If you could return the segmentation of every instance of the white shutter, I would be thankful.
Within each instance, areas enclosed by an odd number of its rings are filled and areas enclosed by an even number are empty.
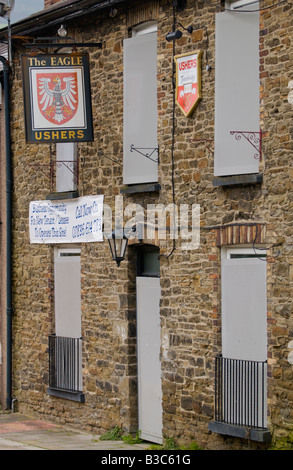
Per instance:
[[[222,351],[223,357],[245,360],[260,361],[266,361],[267,357],[267,336],[266,307],[266,262],[257,258],[243,258],[238,259],[222,259]]]
[[[153,182],[158,182],[158,166],[157,162],[158,154],[154,149],[158,148],[157,135],[157,32],[138,36],[124,40],[124,157],[123,166],[124,184],[129,184]],[[141,152],[150,155],[150,159],[142,155]],[[131,151],[132,146],[140,151],[135,150]]]
[[[56,335],[59,336],[78,338],[81,336],[81,278],[80,255],[80,249],[59,249],[56,249],[55,256],[55,323]]]
[[[56,143],[56,188],[57,192],[73,191],[77,189],[77,143]]]
[[[215,108],[215,176],[222,176],[255,173],[259,172],[259,160],[254,157],[256,153],[254,147],[243,137],[237,141],[235,135],[231,135],[230,131],[259,132],[259,15],[257,11],[252,13],[246,12],[227,11],[216,15],[216,63]],[[256,134],[257,139],[260,134]]]
[[[148,440],[162,444],[162,400],[161,377],[161,365],[160,354],[161,340],[160,317],[160,279],[149,277],[136,277],[137,295],[137,344],[138,366],[138,406],[140,435],[142,439]]]

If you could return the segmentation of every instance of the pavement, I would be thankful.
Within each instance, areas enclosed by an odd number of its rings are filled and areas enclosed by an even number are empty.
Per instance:
[[[129,444],[124,441],[108,441],[100,440],[98,435],[93,434],[52,423],[21,414],[8,412],[0,413],[0,450],[31,450],[76,450],[125,451],[123,450],[134,451],[145,450],[150,449],[150,443]]]

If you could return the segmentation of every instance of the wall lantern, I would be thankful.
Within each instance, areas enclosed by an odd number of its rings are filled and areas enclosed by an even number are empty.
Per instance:
[[[176,30],[171,32],[166,35],[166,39],[168,42],[173,41],[174,41],[181,38],[182,36],[182,32],[180,30]]]
[[[15,1],[16,0],[4,0],[0,1],[0,16],[2,17],[6,16],[10,16],[10,14],[14,7]]]
[[[173,31],[168,33],[166,36],[166,40],[169,41],[167,42],[174,41],[181,38],[182,36],[182,31],[178,30],[180,29],[175,30],[175,26],[176,26],[174,23]],[[188,26],[186,29],[181,23],[176,23],[180,26],[190,34],[192,34],[193,30],[193,28],[192,26]]]
[[[62,24],[58,30],[57,33],[60,37],[66,37],[67,35],[67,31],[63,24]]]
[[[11,36],[11,27],[10,16],[15,4],[15,0],[4,0],[0,1],[0,17],[2,17],[6,19],[8,24],[7,23],[8,37],[8,57],[9,65],[13,64],[12,63],[12,59]]]
[[[123,236],[121,239],[121,236],[117,237],[115,231],[114,233],[113,231],[111,236],[108,240],[112,256],[112,259],[116,261],[118,267],[120,265],[121,261],[123,261],[125,257],[125,254],[128,243],[128,239],[125,235],[123,230]]]

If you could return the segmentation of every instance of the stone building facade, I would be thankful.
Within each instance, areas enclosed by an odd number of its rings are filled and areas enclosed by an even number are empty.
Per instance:
[[[11,70],[11,123],[13,170],[13,395],[20,411],[101,433],[117,425],[130,432],[140,429],[145,439],[161,443],[167,436],[183,442],[195,440],[206,449],[266,448],[269,442],[289,435],[293,425],[292,294],[292,168],[290,162],[293,138],[292,121],[292,5],[286,1],[277,4],[268,0],[247,7],[247,2],[192,1],[64,1],[47,3],[43,11],[12,26],[13,62]],[[101,47],[82,45],[77,49],[89,54],[94,141],[77,143],[77,154],[73,173],[79,177],[69,191],[56,189],[58,151],[62,153],[57,143],[27,143],[25,133],[21,54],[28,53],[26,45],[43,37],[57,37],[57,30],[62,24],[68,29],[67,39],[58,39],[64,45],[71,41],[78,43],[101,43]],[[123,213],[122,225],[138,227],[138,210],[143,211],[143,223],[129,241],[125,259],[118,267],[111,258],[108,242],[58,243],[32,243],[29,231],[29,208],[32,201],[68,202],[77,204],[83,197],[102,195],[104,204],[112,213],[112,223]],[[81,344],[80,349],[81,366],[75,391],[49,381],[63,370],[51,372],[49,361],[49,349],[56,357],[58,346],[49,346],[49,335],[65,336],[72,319],[68,316],[62,329],[62,308],[74,310],[80,298]],[[198,50],[198,92],[201,87],[201,96],[192,113],[186,116],[176,101],[176,91],[179,86],[179,57],[189,60]],[[142,83],[146,90],[156,74],[155,109],[148,106],[152,99],[133,78],[138,63],[147,79]],[[141,120],[144,124],[142,135],[150,135],[150,145],[132,142],[131,153],[124,144]],[[164,223],[154,225],[150,215],[153,208],[166,210]],[[156,55],[154,59],[146,37],[155,38]],[[183,34],[174,41],[168,41],[165,36],[178,30]],[[185,100],[194,99],[190,87],[182,89]],[[154,391],[148,388],[155,380],[159,361],[159,381]],[[127,114],[126,92],[132,104],[138,104]],[[154,120],[153,111],[157,120],[156,133],[147,126]],[[180,230],[173,237],[174,220],[179,220]],[[76,267],[78,262],[80,280],[71,278]],[[130,49],[136,39],[143,49]],[[235,391],[230,384],[233,379],[238,380]],[[69,269],[59,263],[69,259]],[[51,48],[43,43],[46,52],[56,52]],[[139,170],[133,154],[142,162]],[[225,400],[237,403],[230,409]],[[109,221],[104,210],[104,224]],[[65,275],[71,280],[63,285]],[[189,82],[188,74],[181,75]]]

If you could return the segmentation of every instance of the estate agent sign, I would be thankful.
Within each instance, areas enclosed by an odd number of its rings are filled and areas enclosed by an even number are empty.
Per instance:
[[[195,52],[175,56],[176,70],[176,102],[185,116],[187,117],[191,115],[201,98],[201,59],[202,51],[195,51]]]
[[[41,54],[39,55],[22,55],[23,85],[25,112],[26,141],[30,143],[43,142],[80,142],[93,140],[93,132],[91,102],[88,54]]]
[[[94,196],[86,196],[72,200],[48,201],[50,200],[38,201],[31,201],[29,208],[29,224],[30,242],[34,244],[50,244],[92,242],[99,242],[103,241],[103,195],[98,195]]]

